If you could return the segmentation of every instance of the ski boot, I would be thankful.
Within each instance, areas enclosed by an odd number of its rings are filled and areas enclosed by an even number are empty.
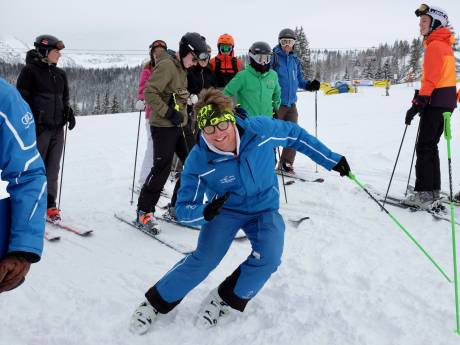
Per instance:
[[[162,215],[163,218],[171,220],[177,222],[176,211],[174,206],[171,206],[171,204],[168,204],[167,207],[167,211],[164,213]]]
[[[412,207],[416,209],[427,210],[435,209],[438,205],[438,200],[434,200],[434,195],[432,191],[417,191],[412,194],[402,201],[402,203],[408,206]]]
[[[137,214],[136,224],[141,230],[149,232],[155,235],[159,234],[160,232],[158,222],[155,218],[152,212],[148,212],[148,213],[139,210],[138,209]]]
[[[212,290],[207,297],[203,302],[199,313],[196,321],[196,325],[201,328],[208,329],[216,326],[221,318],[230,314],[231,310],[227,303],[223,301],[221,297],[219,296],[217,288]]]
[[[141,335],[147,332],[151,327],[153,323],[156,319],[158,312],[148,301],[144,301],[136,308],[131,318],[129,330],[134,334]]]
[[[51,208],[47,208],[46,215],[46,219],[48,222],[55,223],[60,221],[61,219],[60,215],[60,211],[58,208],[54,207],[49,207]]]

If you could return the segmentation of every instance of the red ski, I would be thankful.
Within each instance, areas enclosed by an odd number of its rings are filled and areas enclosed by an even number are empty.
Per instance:
[[[77,235],[85,237],[90,235],[91,233],[92,235],[93,230],[86,230],[88,229],[83,230],[69,224],[67,224],[61,220],[55,221],[54,222],[48,219],[47,218],[47,223],[49,223],[59,228],[73,233]]]

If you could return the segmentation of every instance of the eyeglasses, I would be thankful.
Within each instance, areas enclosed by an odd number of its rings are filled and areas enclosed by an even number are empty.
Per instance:
[[[195,62],[199,61],[203,61],[207,60],[210,56],[209,53],[205,52],[203,52],[197,55],[197,54],[192,51],[190,52],[192,55],[192,61]]]
[[[210,135],[214,134],[217,127],[219,130],[220,131],[224,131],[228,129],[231,121],[227,120],[226,121],[220,122],[214,125],[209,125],[205,127],[202,129],[205,134]]]
[[[279,40],[279,41],[282,47],[283,46],[290,46],[290,47],[294,46],[295,42],[295,39],[289,38],[283,38]]]
[[[230,53],[232,50],[232,46],[230,45],[221,44],[219,47],[219,51],[222,53]]]
[[[271,59],[271,54],[254,54],[250,52],[249,51],[249,56],[259,64],[262,65],[266,65],[270,63]]]
[[[421,4],[419,8],[415,11],[416,16],[419,17],[419,16],[427,14],[430,9],[430,7],[429,6],[425,4]]]

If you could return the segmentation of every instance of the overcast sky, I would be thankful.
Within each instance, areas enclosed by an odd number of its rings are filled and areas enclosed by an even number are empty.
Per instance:
[[[128,1],[86,0],[42,0],[38,1],[22,0],[9,1],[1,0],[2,4],[0,11],[0,35],[13,36],[31,45],[37,35],[45,33],[52,34],[63,40],[68,49],[126,49],[137,50],[148,49],[148,45],[155,39],[164,39],[172,49],[176,49],[181,36],[188,31],[196,31],[205,36],[215,52],[217,37],[222,33],[229,33],[235,36],[237,53],[247,49],[252,42],[262,40],[272,45],[276,44],[278,32],[285,27],[303,26],[311,48],[351,48],[370,47],[382,42],[393,43],[395,39],[411,39],[418,36],[418,20],[413,12],[420,5],[421,1],[403,0],[376,1],[368,0],[318,0],[314,1],[302,0],[296,1],[268,0],[186,1],[174,1],[132,0]],[[460,33],[460,0],[439,0],[428,5],[441,7],[448,13],[450,21],[457,33]]]

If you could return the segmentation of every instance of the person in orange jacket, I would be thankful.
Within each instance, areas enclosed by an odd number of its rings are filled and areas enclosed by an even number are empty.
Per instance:
[[[211,59],[210,64],[212,72],[215,74],[218,89],[219,88],[224,88],[227,84],[242,68],[241,64],[241,60],[235,57],[234,48],[235,43],[233,37],[228,34],[222,34],[218,39],[217,45],[218,53],[215,57]]]
[[[406,114],[405,123],[409,125],[416,114],[420,114],[419,136],[416,145],[417,158],[416,165],[416,174],[415,193],[404,200],[404,204],[425,209],[430,208],[439,197],[441,182],[439,156],[437,145],[443,132],[444,124],[443,113],[453,111],[456,106],[456,66],[452,46],[455,40],[448,27],[448,17],[445,11],[439,8],[422,4],[415,12],[416,16],[420,18],[420,32],[424,38],[425,54],[424,52],[421,86],[420,90],[416,90],[412,105]]]

